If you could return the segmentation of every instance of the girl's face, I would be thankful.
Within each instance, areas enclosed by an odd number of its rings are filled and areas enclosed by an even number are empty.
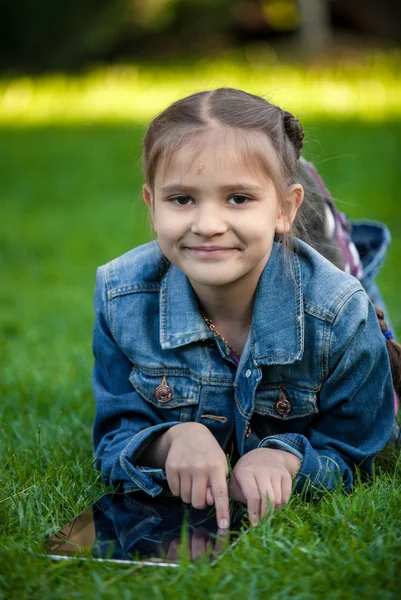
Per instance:
[[[299,184],[294,184],[288,192],[291,212],[283,215],[275,188],[268,176],[249,167],[242,155],[233,151],[233,144],[228,145],[224,135],[208,135],[199,149],[194,150],[193,146],[184,146],[173,155],[165,174],[161,168],[157,168],[153,191],[146,183],[143,189],[144,199],[150,210],[154,227],[163,253],[169,260],[186,274],[196,291],[197,286],[224,286],[241,281],[245,286],[256,284],[271,252],[275,232],[280,233],[288,232],[298,207],[302,201],[303,189]],[[273,149],[266,148],[273,155],[267,160],[275,160]]]

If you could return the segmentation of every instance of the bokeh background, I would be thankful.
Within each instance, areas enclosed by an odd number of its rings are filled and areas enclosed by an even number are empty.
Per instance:
[[[4,522],[13,536],[35,539],[37,524],[47,531],[82,507],[100,487],[91,464],[91,427],[94,411],[90,380],[91,368],[92,302],[96,267],[152,237],[144,205],[141,201],[141,140],[150,118],[174,100],[194,91],[221,86],[237,87],[265,96],[298,116],[306,131],[305,156],[314,162],[341,209],[351,217],[376,219],[387,223],[393,239],[379,282],[396,329],[401,334],[400,288],[401,280],[401,213],[399,193],[401,146],[401,4],[396,0],[244,0],[70,0],[66,2],[2,0],[0,28],[0,399],[0,511],[7,509]]]

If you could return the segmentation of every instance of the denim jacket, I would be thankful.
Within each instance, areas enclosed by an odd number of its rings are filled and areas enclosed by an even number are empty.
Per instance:
[[[372,303],[357,279],[339,270],[303,241],[297,240],[297,251],[285,256],[281,243],[274,243],[271,255],[260,277],[255,294],[252,325],[238,365],[234,361],[227,346],[211,332],[200,314],[195,294],[187,276],[164,257],[156,241],[137,247],[98,269],[95,297],[94,358],[93,385],[96,407],[94,438],[96,465],[108,483],[123,486],[124,491],[142,490],[152,496],[158,495],[166,484],[165,470],[136,464],[139,456],[154,439],[176,424],[195,420],[207,426],[225,452],[234,436],[239,456],[261,447],[288,451],[301,459],[301,466],[295,480],[295,490],[329,489],[339,485],[347,490],[352,486],[356,466],[364,473],[371,472],[374,459],[389,439],[394,418],[392,381],[387,350]],[[156,387],[165,382],[173,391],[169,401],[155,393]]]

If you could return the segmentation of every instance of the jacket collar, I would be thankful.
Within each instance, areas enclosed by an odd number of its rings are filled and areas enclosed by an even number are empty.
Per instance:
[[[304,321],[301,267],[297,256],[293,252],[287,259],[283,255],[282,244],[274,243],[271,255],[260,277],[256,290],[251,335],[251,345],[253,358],[259,364],[286,364],[301,360],[304,349]],[[160,294],[160,341],[163,349],[172,349],[194,342],[215,337],[201,317],[194,291],[186,275],[172,264],[162,280]]]

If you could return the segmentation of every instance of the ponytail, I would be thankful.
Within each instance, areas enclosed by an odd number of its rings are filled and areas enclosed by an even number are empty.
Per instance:
[[[395,391],[399,399],[401,399],[401,345],[395,341],[392,333],[384,319],[384,313],[378,306],[374,306],[379,322],[381,330],[386,339],[387,350],[389,355],[391,370],[392,371],[393,385]]]

